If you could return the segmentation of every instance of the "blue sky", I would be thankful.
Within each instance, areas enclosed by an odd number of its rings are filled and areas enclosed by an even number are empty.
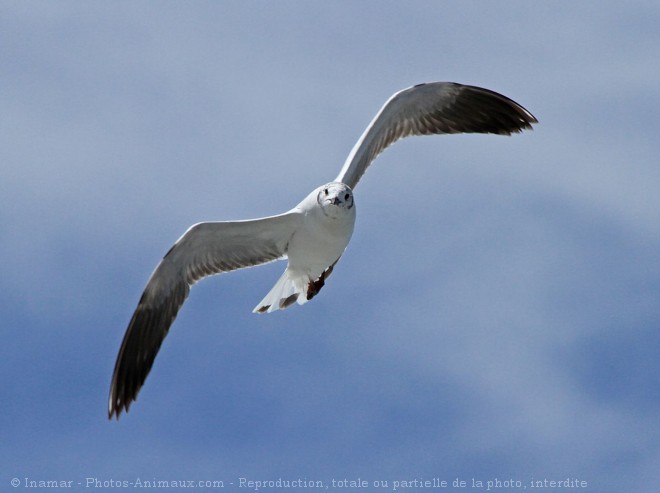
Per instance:
[[[239,479],[356,479],[393,481],[414,479],[517,480],[580,478],[592,492],[655,492],[660,481],[660,337],[660,126],[659,5],[655,2],[582,2],[563,6],[547,2],[19,2],[0,3],[0,167],[1,328],[4,341],[1,350],[0,487],[4,492],[13,478],[69,480],[82,491],[86,480],[222,480],[230,490]],[[136,404],[118,422],[106,420],[107,393],[118,346],[150,272],[174,241],[195,221],[255,218],[286,211],[317,186],[334,178],[355,141],[390,94],[418,82],[448,80],[489,87],[520,102],[540,119],[534,131],[509,138],[473,135],[407,139],[384,152],[355,190],[358,215],[354,237],[322,293],[309,304],[265,316],[250,313],[285,268],[281,262],[213,278],[196,285],[167,338]]]

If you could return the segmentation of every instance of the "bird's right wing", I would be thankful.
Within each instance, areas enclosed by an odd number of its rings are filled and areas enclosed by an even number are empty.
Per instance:
[[[205,222],[194,225],[181,237],[164,257],[151,276],[129,324],[119,351],[111,383],[108,412],[109,418],[126,410],[135,399],[151,368],[157,353],[192,285],[204,277],[277,260],[286,256],[288,244],[300,223],[302,214],[294,210],[284,214],[255,220],[224,222]]]

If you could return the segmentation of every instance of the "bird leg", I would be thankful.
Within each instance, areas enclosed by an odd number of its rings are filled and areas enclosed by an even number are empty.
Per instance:
[[[321,289],[325,284],[325,280],[329,277],[332,272],[335,265],[339,259],[336,260],[336,261],[323,271],[317,280],[309,282],[306,296],[308,301],[310,300],[319,293]]]

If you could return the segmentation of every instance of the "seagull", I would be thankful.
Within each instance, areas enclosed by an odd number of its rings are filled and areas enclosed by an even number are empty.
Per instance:
[[[319,293],[347,246],[353,232],[356,213],[353,191],[368,167],[381,152],[401,138],[416,135],[471,133],[485,133],[507,135],[529,129],[538,121],[530,112],[509,98],[488,89],[450,82],[434,82],[419,84],[395,93],[381,108],[352,149],[335,180],[316,188],[291,210],[282,214],[251,220],[199,223],[190,227],[167,252],[152,274],[128,325],[116,360],[109,394],[108,419],[119,418],[122,411],[128,411],[143,385],[161,345],[193,284],[205,277],[288,258],[287,268],[271,290],[253,310],[257,313],[268,313],[286,308],[294,304],[305,304]]]

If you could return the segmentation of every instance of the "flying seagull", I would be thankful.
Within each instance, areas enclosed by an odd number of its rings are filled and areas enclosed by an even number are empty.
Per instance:
[[[385,149],[399,139],[413,135],[468,133],[487,133],[505,135],[531,128],[538,120],[527,110],[512,100],[488,89],[448,82],[433,82],[413,86],[396,93],[385,103],[354,146],[335,180],[315,189],[296,206],[283,214],[252,220],[198,223],[189,228],[168,251],[151,276],[129,323],[116,360],[109,396],[108,417],[119,416],[136,398],[152,366],[157,353],[192,285],[205,277],[286,258],[288,262],[287,268],[271,290],[253,310],[258,314],[286,308],[295,303],[302,305],[317,295],[347,246],[353,231],[356,214],[353,190],[372,161]]]

